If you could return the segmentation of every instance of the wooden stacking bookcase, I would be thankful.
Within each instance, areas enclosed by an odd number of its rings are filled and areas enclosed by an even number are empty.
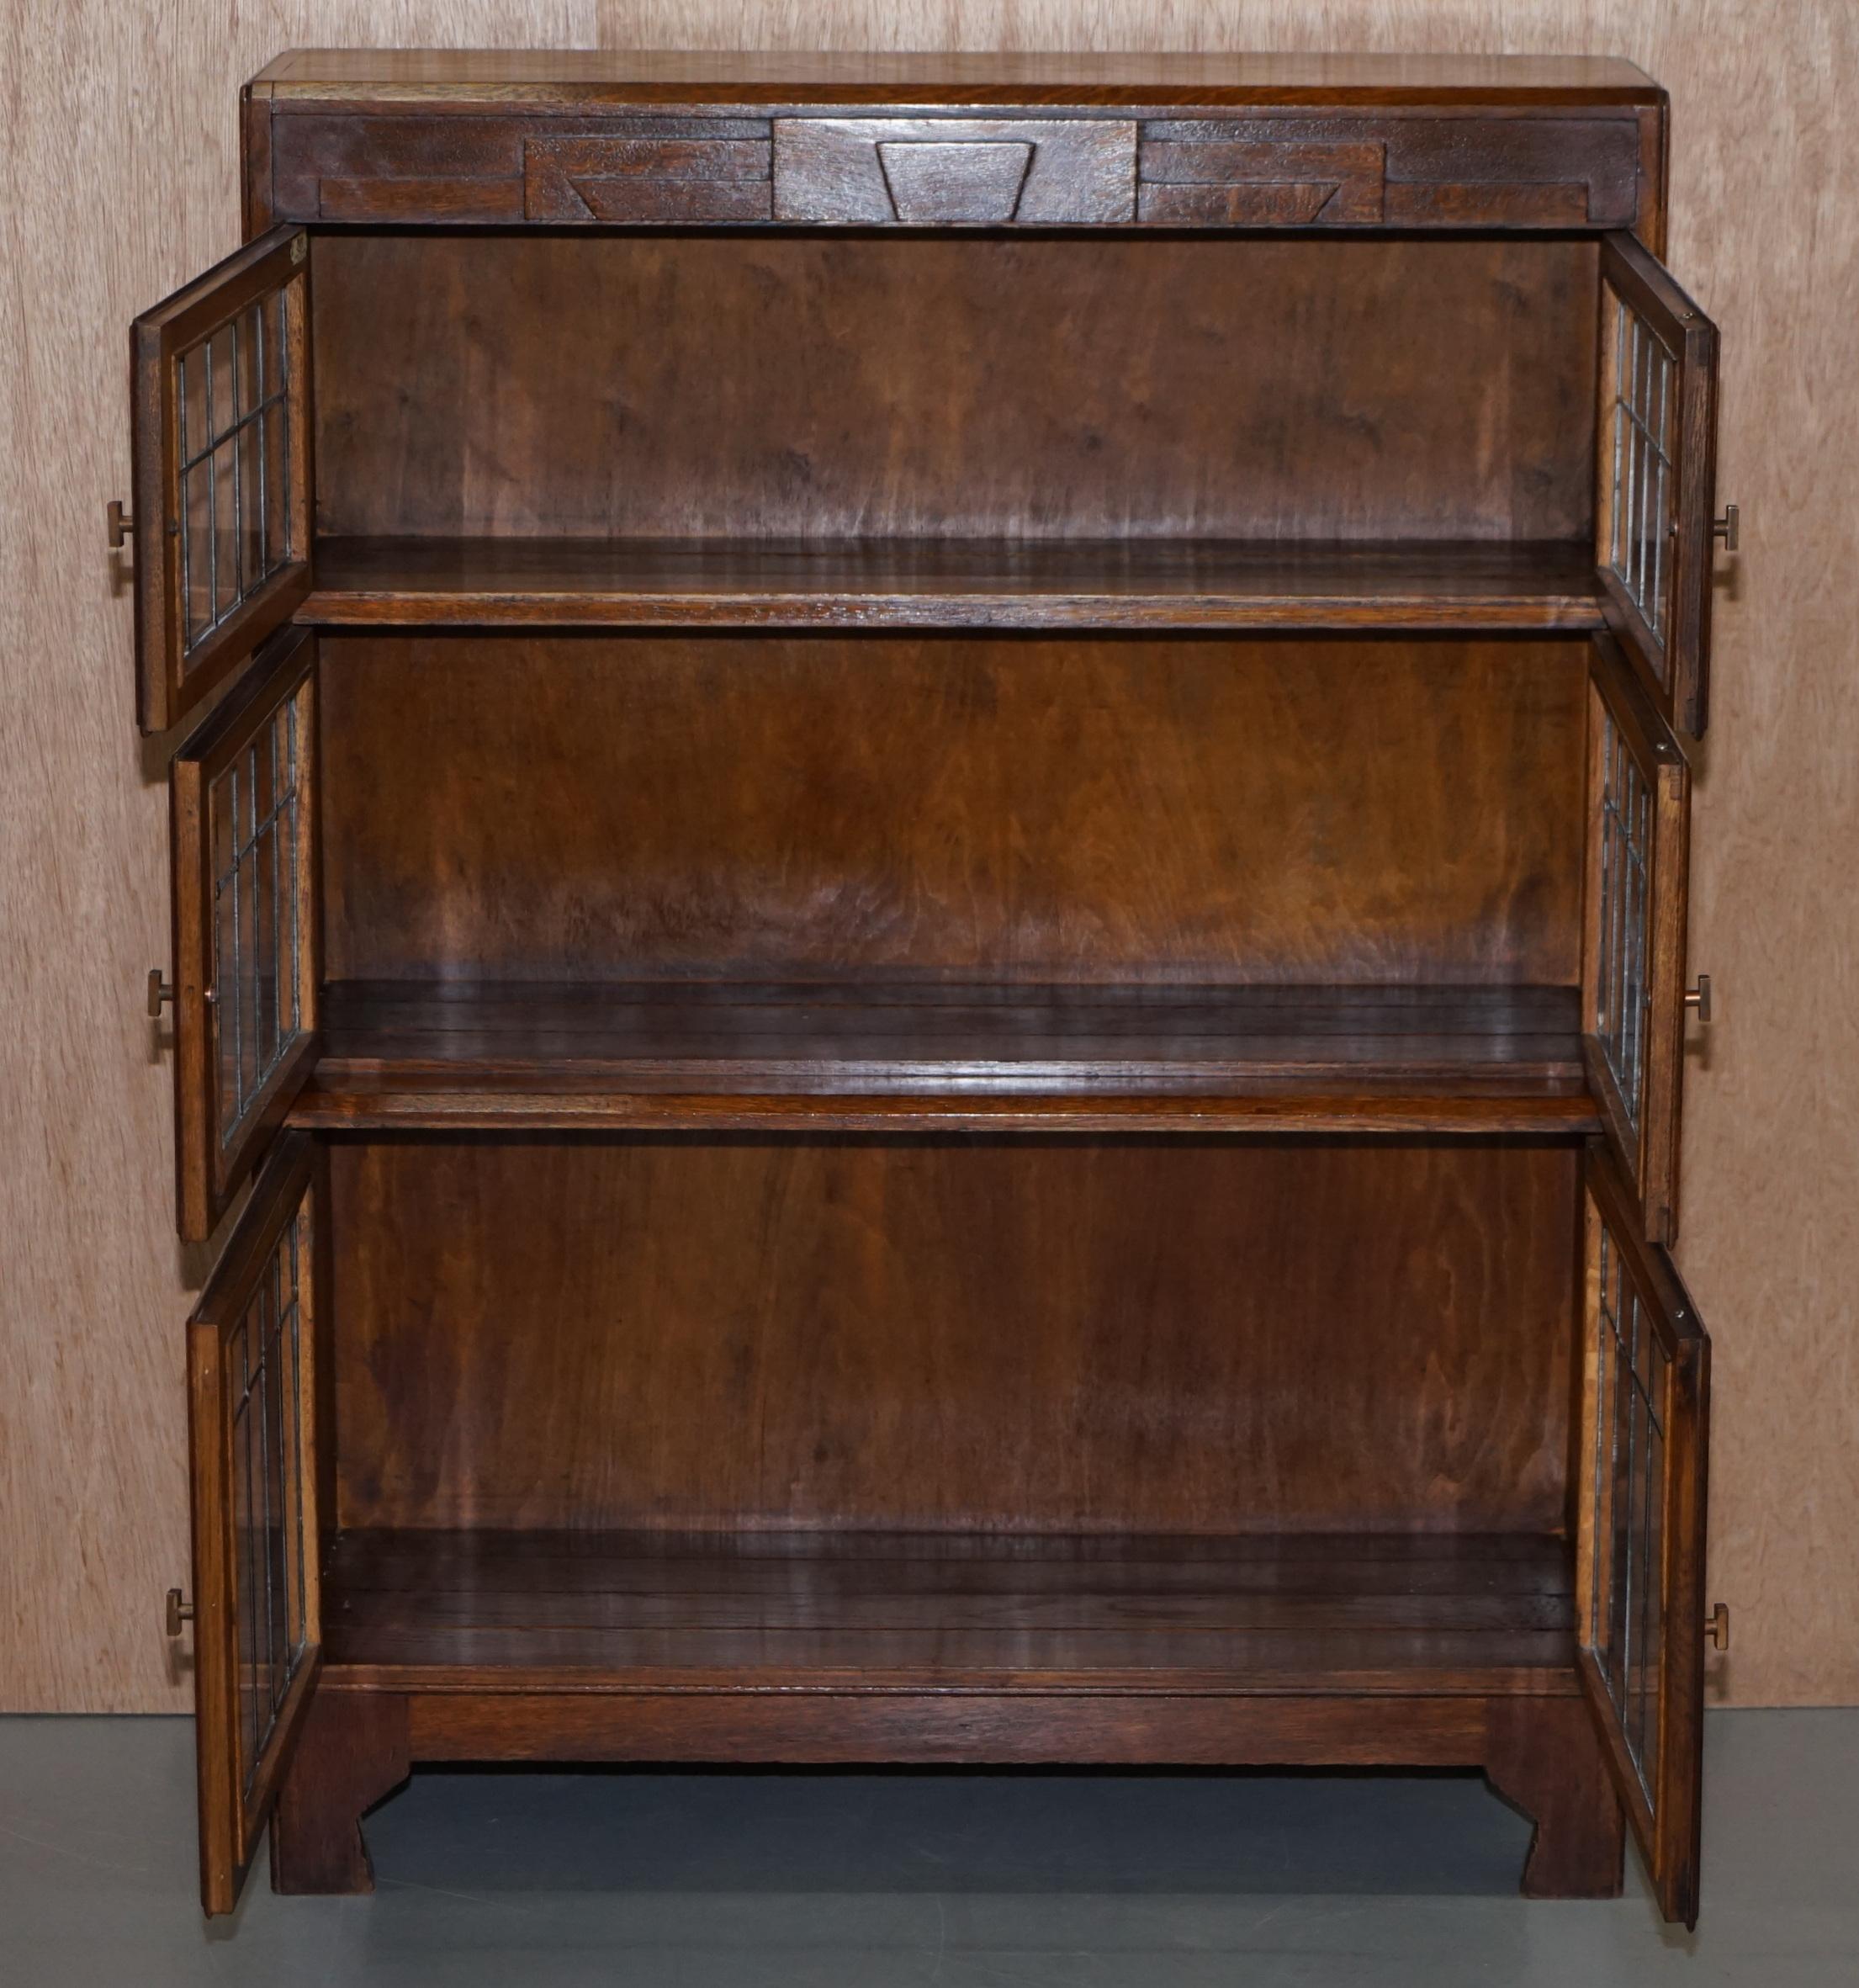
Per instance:
[[[243,98],[245,247],[134,327],[134,540],[141,720],[172,752],[172,1006],[181,1233],[222,1244],[188,1331],[193,1511],[193,1620],[204,1903],[229,1911],[267,1822],[279,1890],[365,1890],[361,1815],[425,1761],[1462,1766],[1535,1819],[1526,1891],[1613,1892],[1629,1826],[1668,1916],[1697,1915],[1708,1343],[1672,1266],[1687,1003],[1687,746],[1705,726],[1713,533],[1714,330],[1665,272],[1666,98],[1618,61],[337,54],[284,56]]]

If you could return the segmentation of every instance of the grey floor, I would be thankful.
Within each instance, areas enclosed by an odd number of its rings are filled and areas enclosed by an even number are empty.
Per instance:
[[[946,1988],[1200,1988],[1210,1984],[1467,1984],[1751,1983],[1767,1988],[1859,1983],[1859,1711],[1715,1712],[1708,1725],[1705,1915],[1695,1937],[1661,1927],[1630,1858],[1628,1895],[1610,1903],[1526,1903],[1514,1895],[1528,1826],[1470,1778],[1438,1777],[700,1773],[423,1773],[369,1821],[379,1889],[372,1899],[280,1900],[257,1872],[237,1916],[208,1928],[196,1910],[191,1728],[182,1720],[0,1719],[0,1980],[8,1988],[167,1988],[175,1984],[640,1984],[668,1988],[938,1985]]]

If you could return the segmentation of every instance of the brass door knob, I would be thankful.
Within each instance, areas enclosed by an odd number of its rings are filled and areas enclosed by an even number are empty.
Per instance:
[[[1726,1605],[1719,1602],[1709,1612],[1704,1625],[1706,1640],[1719,1652],[1727,1652],[1730,1646],[1730,1625],[1729,1613]]]
[[[135,531],[135,521],[132,514],[125,511],[120,501],[113,499],[108,503],[106,513],[109,546],[113,549],[120,549]]]
[[[1726,505],[1723,516],[1714,520],[1712,527],[1713,538],[1722,543],[1726,551],[1735,552],[1739,546],[1740,512],[1737,505]]]
[[[172,1588],[167,1592],[165,1616],[167,1633],[170,1638],[177,1638],[181,1635],[183,1624],[192,1622],[195,1616],[195,1605],[184,1598],[183,1590],[177,1588]]]
[[[146,1010],[150,1019],[159,1019],[163,1006],[174,999],[174,987],[166,981],[160,967],[151,967],[148,973],[146,988]]]
[[[1701,1022],[1708,1023],[1712,1018],[1711,983],[1708,976],[1700,974],[1694,987],[1687,990],[1684,998],[1686,1008],[1695,1012]]]

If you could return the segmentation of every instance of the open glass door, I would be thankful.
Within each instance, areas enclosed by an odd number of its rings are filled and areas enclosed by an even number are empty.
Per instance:
[[[254,659],[244,678],[177,751],[171,766],[177,1212],[183,1238],[204,1241],[262,1156],[315,1056],[320,952],[315,882],[316,840],[315,637],[292,627]]]
[[[1629,653],[1664,719],[1696,737],[1706,726],[1713,530],[1718,339],[1716,329],[1657,262],[1629,235],[1612,233],[1602,239],[1598,366],[1597,560],[1607,619]]]
[[[1685,1016],[1690,787],[1689,770],[1677,744],[1610,638],[1599,637],[1592,649],[1582,1009],[1585,1060],[1607,1132],[1640,1207],[1639,1232],[1650,1241],[1669,1243],[1676,1238]]]
[[[1699,1880],[1709,1342],[1667,1255],[1640,1239],[1630,1195],[1605,1149],[1592,1145],[1585,1161],[1586,1275],[1583,1447],[1576,1575],[1583,1682],[1606,1738],[1617,1784],[1666,1918],[1696,1922]]]
[[[254,241],[136,321],[131,337],[139,723],[147,733],[172,726],[245,661],[309,592],[311,506],[307,234],[299,228],[278,227]]]
[[[196,1663],[197,1744],[203,1905],[210,1915],[231,1911],[268,1816],[294,1736],[311,1699],[320,1661],[315,1391],[317,1149],[308,1135],[293,1132],[279,1141],[188,1324],[188,1349]]]

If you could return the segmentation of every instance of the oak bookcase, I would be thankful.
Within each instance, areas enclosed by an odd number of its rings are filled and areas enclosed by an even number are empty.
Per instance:
[[[1708,1341],[1671,1266],[1686,1008],[1687,745],[1705,725],[1713,520],[1714,330],[1665,272],[1666,98],[1619,61],[297,53],[250,84],[243,102],[245,247],[134,327],[135,549],[141,722],[172,750],[174,952],[151,1009],[172,1000],[181,1233],[225,1241],[188,1331],[193,1511],[193,1624],[204,1903],[229,1910],[267,1824],[280,1890],[365,1889],[362,1813],[426,1761],[1363,1763],[1478,1768],[1538,1825],[1523,1885],[1539,1895],[1614,1891],[1630,1826],[1669,1916],[1696,1917],[1705,1606]]]

